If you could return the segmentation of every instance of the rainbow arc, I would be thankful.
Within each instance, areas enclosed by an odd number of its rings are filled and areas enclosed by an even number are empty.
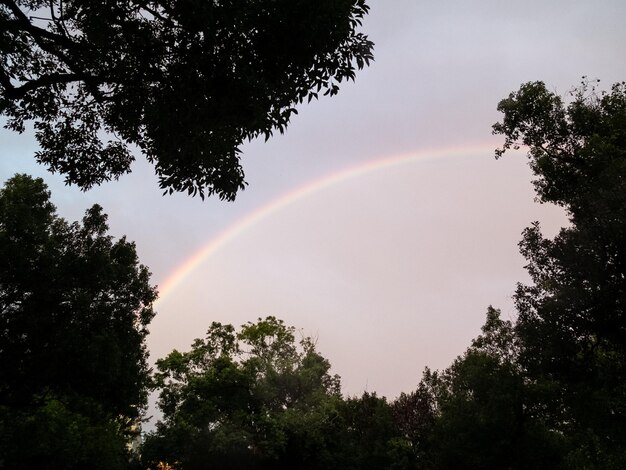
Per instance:
[[[479,144],[454,147],[448,147],[412,152],[373,160],[354,166],[346,168],[306,183],[282,195],[239,219],[209,241],[174,269],[159,288],[160,295],[154,307],[170,296],[183,281],[195,270],[215,253],[237,237],[257,224],[290,205],[321,191],[368,174],[399,166],[440,158],[460,158],[479,153],[483,153],[487,155],[493,151],[494,143],[484,144]]]

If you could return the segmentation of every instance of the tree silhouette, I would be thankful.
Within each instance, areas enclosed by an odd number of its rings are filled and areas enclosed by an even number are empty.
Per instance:
[[[183,191],[203,197],[214,193],[231,201],[245,185],[239,154],[243,142],[261,136],[270,137],[275,130],[283,133],[298,104],[319,94],[336,95],[341,81],[355,78],[355,70],[371,62],[373,44],[357,29],[369,9],[364,0],[256,0],[252,1],[178,0],[95,2],[88,0],[0,0],[0,112],[9,118],[6,128],[23,133],[27,121],[32,121],[41,150],[36,153],[37,161],[64,175],[67,182],[85,189],[130,171],[133,147],[137,147],[155,167],[161,186],[166,192]]]
[[[69,223],[58,216],[43,180],[18,174],[8,181],[0,194],[0,359],[0,468],[123,468],[129,463],[125,445],[146,402],[149,373],[145,343],[148,322],[153,318],[152,303],[156,297],[156,290],[149,285],[149,271],[138,262],[134,244],[122,239],[115,241],[107,233],[106,216],[97,204],[87,211],[82,223]]]

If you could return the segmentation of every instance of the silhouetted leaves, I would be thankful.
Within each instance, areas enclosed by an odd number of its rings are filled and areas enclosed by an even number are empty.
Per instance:
[[[626,456],[626,442],[623,431],[626,423],[626,319],[624,309],[626,299],[626,83],[617,83],[607,92],[600,92],[585,79],[580,87],[572,92],[570,104],[546,89],[542,82],[527,83],[500,103],[499,109],[504,112],[504,120],[494,126],[494,132],[505,135],[505,144],[498,154],[513,146],[521,144],[528,146],[531,167],[538,178],[535,184],[540,200],[562,205],[569,213],[571,226],[563,229],[553,240],[544,238],[537,223],[526,229],[520,246],[533,284],[518,286],[515,299],[519,314],[516,329],[521,345],[520,362],[538,387],[551,392],[547,395],[556,429],[572,439],[576,450],[570,456],[570,465],[579,467],[620,468]]]
[[[146,401],[149,375],[145,345],[148,324],[153,317],[152,304],[156,297],[156,290],[149,285],[149,271],[138,263],[134,245],[123,238],[115,241],[107,233],[106,216],[97,204],[87,211],[81,223],[69,223],[58,216],[43,180],[18,174],[8,181],[0,193],[0,296],[0,453],[0,468],[106,468],[123,468],[129,463],[125,445]]]
[[[369,9],[364,0],[301,0],[209,1],[205,0],[96,2],[84,0],[46,1],[7,0],[0,2],[0,112],[9,118],[7,128],[22,132],[27,121],[34,121],[35,133],[41,147],[35,158],[53,171],[65,174],[66,181],[86,189],[130,171],[135,145],[153,164],[164,192],[182,191],[203,197],[215,193],[221,198],[232,200],[245,183],[239,156],[242,143],[262,135],[267,139],[276,129],[283,134],[297,104],[322,94],[336,95],[342,80],[354,80],[355,72],[371,62],[373,44],[357,29]]]

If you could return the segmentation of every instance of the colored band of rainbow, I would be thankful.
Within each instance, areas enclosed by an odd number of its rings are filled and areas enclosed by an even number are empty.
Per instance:
[[[280,196],[261,207],[244,216],[209,241],[177,267],[165,280],[159,290],[160,294],[155,306],[165,299],[200,265],[229,242],[258,223],[286,207],[313,194],[342,183],[377,171],[421,161],[445,157],[450,159],[482,153],[487,157],[493,154],[494,143],[485,144],[467,145],[456,147],[449,147],[413,152],[369,161],[365,163],[343,169],[315,180],[306,183]]]

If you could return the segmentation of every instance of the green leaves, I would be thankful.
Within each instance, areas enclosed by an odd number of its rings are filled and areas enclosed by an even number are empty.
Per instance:
[[[34,468],[62,468],[70,470],[80,470],[86,468],[105,470],[128,468],[129,456],[126,449],[126,436],[119,432],[120,423],[113,421],[103,421],[78,411],[72,406],[68,406],[66,398],[61,399],[47,395],[39,406],[27,409],[19,409],[0,406],[0,447],[2,454],[0,461],[5,468],[28,470]]]
[[[186,468],[205,468],[210,461],[215,465],[228,466],[240,462],[254,462],[262,466],[295,458],[304,445],[316,450],[314,442],[307,442],[308,433],[322,431],[327,422],[325,403],[337,397],[339,392],[338,377],[329,376],[330,363],[315,351],[314,343],[307,337],[296,343],[293,327],[288,327],[282,321],[271,316],[253,323],[246,323],[237,333],[232,325],[212,324],[204,339],[196,339],[190,351],[182,353],[175,351],[157,362],[156,382],[160,392],[159,405],[164,414],[164,420],[157,425],[158,431],[149,437],[143,452],[147,462],[163,460],[182,462]],[[187,443],[174,448],[169,445],[173,443]]]

